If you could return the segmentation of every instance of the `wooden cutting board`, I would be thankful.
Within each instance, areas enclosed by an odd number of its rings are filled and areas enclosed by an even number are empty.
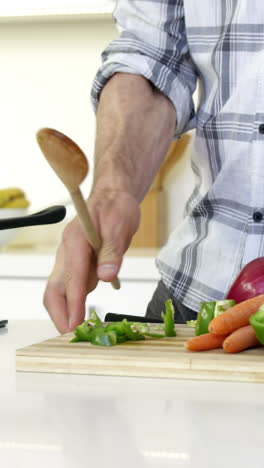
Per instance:
[[[234,355],[229,355],[220,350],[197,353],[188,352],[184,348],[184,340],[193,335],[193,331],[184,326],[177,325],[177,338],[168,338],[156,340],[148,339],[144,341],[126,343],[113,347],[105,348],[94,346],[89,343],[68,343],[73,335],[69,334],[52,339],[17,350],[16,357],[16,363],[17,371],[29,372],[79,374],[146,377],[230,381],[253,382],[264,382],[264,348],[257,348]]]

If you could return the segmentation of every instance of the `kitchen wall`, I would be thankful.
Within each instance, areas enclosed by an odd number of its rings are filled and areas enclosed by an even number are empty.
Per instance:
[[[51,126],[63,131],[77,141],[87,154],[91,164],[94,145],[95,117],[90,102],[90,90],[93,78],[100,63],[100,53],[104,48],[117,34],[113,21],[110,19],[42,22],[37,20],[4,22],[0,24],[0,98],[1,158],[0,187],[19,186],[25,190],[32,203],[32,210],[63,200],[68,197],[65,189],[53,173],[41,154],[35,140],[35,133],[41,126]],[[168,229],[171,230],[180,220],[183,203],[190,191],[193,183],[190,170],[189,153],[180,159],[175,168],[168,177],[166,188],[169,217]],[[89,176],[83,187],[88,194],[91,180]],[[178,179],[178,184],[174,184],[175,175]]]
[[[100,53],[112,38],[117,34],[112,21],[107,21],[49,22],[28,21],[24,23],[20,21],[0,24],[0,99],[1,157],[0,186],[18,185],[24,188],[32,202],[32,208],[48,204],[67,197],[66,191],[53,173],[41,154],[35,140],[35,133],[41,126],[50,126],[61,130],[76,140],[85,151],[91,162],[94,145],[95,118],[90,102],[90,88],[96,71],[100,63]]]

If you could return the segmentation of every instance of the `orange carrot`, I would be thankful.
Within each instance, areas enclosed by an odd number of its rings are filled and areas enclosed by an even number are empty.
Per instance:
[[[235,305],[224,312],[220,315],[213,319],[209,325],[209,332],[221,335],[228,335],[237,329],[245,326],[249,324],[249,320],[250,316],[254,314],[264,302],[264,294],[260,295],[252,298]]]
[[[196,336],[190,339],[185,342],[185,348],[190,351],[203,351],[221,348],[223,343],[226,338],[226,334],[225,336],[209,333],[201,335],[197,336]]]
[[[231,353],[236,353],[244,350],[250,348],[257,346],[261,346],[256,336],[256,333],[251,325],[246,326],[235,330],[232,334],[227,337],[223,343],[223,347],[226,352]]]

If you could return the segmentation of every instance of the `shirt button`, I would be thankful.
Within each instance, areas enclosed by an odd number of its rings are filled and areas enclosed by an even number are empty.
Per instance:
[[[257,211],[253,213],[253,220],[256,222],[261,222],[263,219],[263,214],[259,211]]]
[[[264,124],[263,123],[259,125],[259,133],[264,134]]]

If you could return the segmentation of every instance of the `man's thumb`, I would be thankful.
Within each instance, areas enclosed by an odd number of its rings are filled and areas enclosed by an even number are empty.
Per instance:
[[[98,278],[104,281],[111,281],[116,278],[120,268],[122,260],[122,255],[118,254],[115,248],[111,245],[104,244],[101,249],[98,258],[97,274]]]

